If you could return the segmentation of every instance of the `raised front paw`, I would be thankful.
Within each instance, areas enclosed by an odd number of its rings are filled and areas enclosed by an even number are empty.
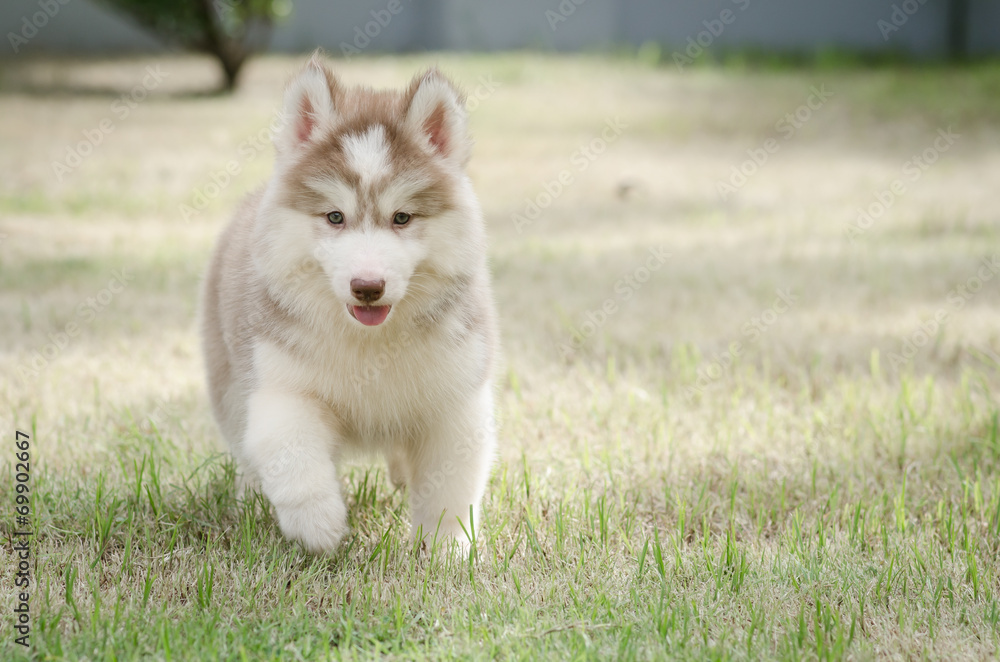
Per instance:
[[[320,554],[333,552],[348,532],[347,511],[342,499],[336,493],[314,497],[296,506],[276,507],[279,525],[282,532],[287,538],[300,542],[309,553]]]

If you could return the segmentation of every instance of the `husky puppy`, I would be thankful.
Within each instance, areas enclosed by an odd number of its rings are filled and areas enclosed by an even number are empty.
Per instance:
[[[239,466],[238,493],[258,488],[273,504],[282,533],[315,554],[334,550],[348,532],[347,515],[337,467],[348,455],[379,453],[387,458],[392,482],[408,485],[414,538],[451,538],[466,547],[478,514],[495,450],[493,375],[499,348],[482,213],[465,169],[471,150],[463,95],[436,69],[419,76],[402,92],[343,86],[315,55],[286,88],[283,126],[275,136],[275,173],[261,189],[247,197],[220,236],[203,287],[201,326],[211,403],[216,420]]]

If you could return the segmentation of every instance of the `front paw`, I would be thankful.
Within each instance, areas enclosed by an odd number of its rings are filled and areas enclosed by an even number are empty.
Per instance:
[[[237,475],[235,481],[235,497],[237,502],[243,502],[252,500],[254,494],[262,491],[261,485],[259,480],[256,476],[241,470]]]
[[[449,552],[459,558],[467,558],[472,548],[472,544],[466,533],[457,523],[453,526],[447,526],[439,525],[429,529],[414,523],[411,529],[412,538],[421,540],[421,550],[429,551],[433,548]]]
[[[279,526],[283,534],[288,538],[300,542],[309,553],[320,554],[333,552],[348,532],[346,507],[342,499],[336,494],[314,497],[296,506],[276,507]]]

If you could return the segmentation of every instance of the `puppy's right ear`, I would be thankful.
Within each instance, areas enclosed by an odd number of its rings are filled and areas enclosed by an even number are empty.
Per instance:
[[[331,125],[335,117],[333,102],[334,93],[337,88],[337,82],[333,75],[322,63],[317,52],[313,55],[301,72],[288,84],[284,98],[283,116],[284,124],[281,130],[275,135],[274,142],[279,156],[290,155],[309,142],[316,139],[323,129]]]

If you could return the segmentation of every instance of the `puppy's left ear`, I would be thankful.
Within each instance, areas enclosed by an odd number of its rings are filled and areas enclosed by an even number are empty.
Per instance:
[[[415,78],[410,88],[406,110],[406,124],[414,134],[422,136],[433,151],[447,160],[463,167],[470,157],[471,143],[467,129],[467,114],[464,106],[465,98],[447,78],[438,69],[432,69],[422,76]]]

